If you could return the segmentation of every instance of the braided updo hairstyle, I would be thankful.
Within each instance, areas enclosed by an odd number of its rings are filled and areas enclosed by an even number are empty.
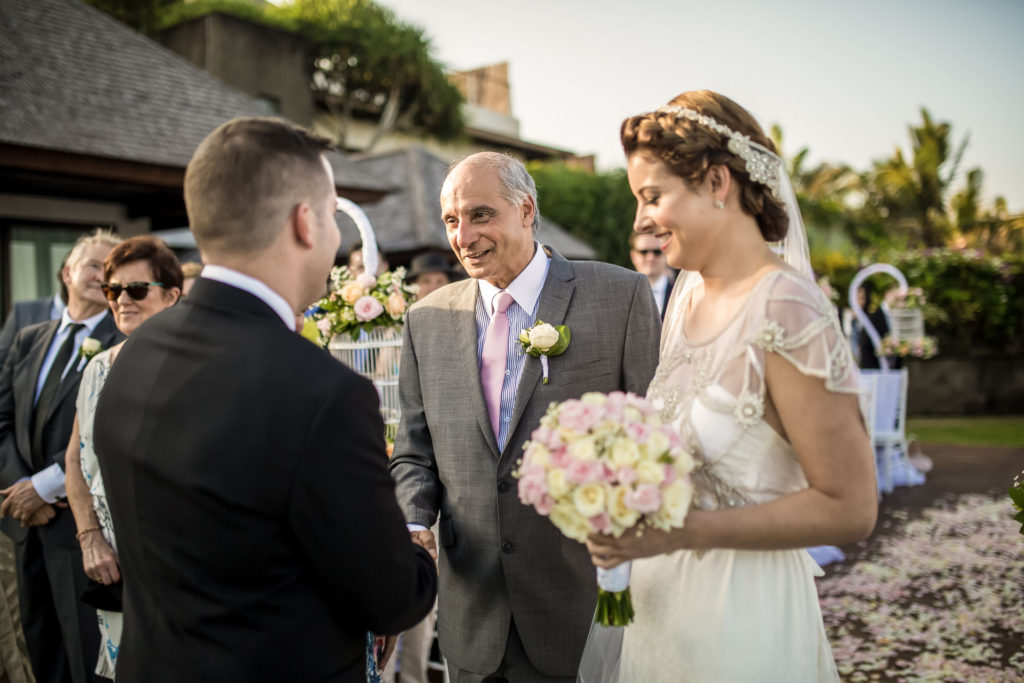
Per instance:
[[[727,149],[728,137],[697,122],[668,113],[654,112],[628,118],[621,124],[620,137],[627,158],[637,152],[648,153],[666,165],[668,169],[680,177],[692,188],[703,182],[710,168],[715,165],[725,165],[740,188],[740,205],[743,211],[755,218],[763,238],[768,242],[776,242],[786,237],[789,221],[785,204],[774,196],[766,185],[751,180],[744,160]],[[709,90],[686,92],[672,99],[668,104],[694,110],[709,117],[777,153],[776,147],[751,114],[729,98]]]

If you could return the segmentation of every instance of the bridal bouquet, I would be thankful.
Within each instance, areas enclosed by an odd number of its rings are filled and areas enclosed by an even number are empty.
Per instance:
[[[405,312],[415,296],[415,288],[404,283],[405,269],[401,267],[383,273],[376,277],[366,272],[354,277],[347,267],[336,267],[331,270],[329,293],[314,304],[309,315],[315,323],[320,335],[321,345],[325,345],[335,334],[348,334],[355,342],[359,337],[360,331],[368,331],[380,327],[401,328]]]
[[[519,499],[547,517],[566,536],[582,543],[594,532],[619,536],[630,529],[654,528],[664,530],[682,527],[694,492],[689,476],[695,464],[676,431],[663,423],[654,407],[644,398],[619,391],[608,394],[592,393],[557,404],[553,403],[524,447],[524,455],[517,473]],[[595,623],[618,626],[629,624],[634,615],[628,586],[630,563],[625,563],[611,570],[598,569],[599,591]]]

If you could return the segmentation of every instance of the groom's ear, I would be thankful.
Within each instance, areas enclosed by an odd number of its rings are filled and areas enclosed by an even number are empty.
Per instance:
[[[289,217],[287,229],[291,232],[291,236],[298,245],[309,250],[313,247],[313,233],[315,226],[316,217],[312,209],[309,204],[305,202],[301,202],[295,206]]]

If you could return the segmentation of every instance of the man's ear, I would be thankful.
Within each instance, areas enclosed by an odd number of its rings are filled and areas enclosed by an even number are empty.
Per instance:
[[[536,211],[536,206],[533,199],[529,194],[524,199],[522,205],[523,219],[524,227],[528,227],[532,228]]]
[[[66,264],[61,268],[61,279],[65,286],[70,286],[71,282],[71,276],[70,269],[71,271],[70,265]]]
[[[302,202],[295,206],[289,219],[290,226],[289,226],[296,243],[304,248],[311,249],[314,245],[314,234],[316,219],[315,213],[308,203]]]

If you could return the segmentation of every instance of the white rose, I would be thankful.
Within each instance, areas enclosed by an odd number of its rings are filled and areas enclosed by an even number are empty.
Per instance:
[[[529,457],[529,463],[533,465],[538,465],[543,467],[546,469],[550,469],[552,463],[549,450],[541,444],[533,443],[527,453]]]
[[[628,487],[620,486],[613,487],[608,495],[608,511],[613,523],[619,525],[624,528],[630,528],[634,526],[639,519],[640,513],[629,508],[625,503],[625,497],[629,491]]]
[[[583,543],[591,531],[588,521],[577,512],[572,504],[567,501],[561,501],[553,507],[549,516],[552,523],[567,537]]]
[[[657,460],[659,456],[668,451],[670,445],[667,437],[661,431],[653,431],[649,436],[645,445],[646,449],[646,458],[653,460]]]
[[[658,485],[664,480],[664,467],[660,464],[647,460],[642,460],[636,465],[637,479],[638,483],[644,483]]]
[[[86,356],[91,356],[96,354],[103,350],[102,342],[94,338],[89,337],[84,339],[81,345],[81,353]]]
[[[639,410],[632,406],[628,406],[623,409],[623,416],[627,421],[643,423],[643,415]]]
[[[681,476],[688,474],[694,469],[696,464],[691,454],[687,451],[681,451],[675,461],[674,466],[677,473]]]
[[[619,438],[613,443],[611,451],[611,460],[617,467],[630,466],[637,462],[640,456],[639,450],[634,442],[627,438]]]
[[[579,514],[588,519],[605,511],[605,499],[606,497],[604,485],[599,482],[593,482],[578,487],[573,493],[573,502],[576,510]]]
[[[544,352],[548,350],[557,343],[559,337],[558,332],[552,325],[546,323],[542,323],[529,330],[529,341],[531,345],[539,351]]]
[[[678,479],[662,490],[662,505],[661,512],[664,512],[671,526],[676,527],[682,526],[691,504],[693,493],[693,485],[682,479]]]
[[[575,440],[569,446],[569,452],[571,456],[579,460],[590,461],[596,459],[597,454],[593,439],[586,437]]]
[[[567,494],[570,490],[570,485],[566,479],[564,470],[560,469],[550,469],[547,474],[548,492],[553,498],[558,499]]]
[[[607,397],[603,394],[599,392],[587,392],[582,395],[580,399],[582,403],[593,405],[601,406],[605,405],[607,401]]]

